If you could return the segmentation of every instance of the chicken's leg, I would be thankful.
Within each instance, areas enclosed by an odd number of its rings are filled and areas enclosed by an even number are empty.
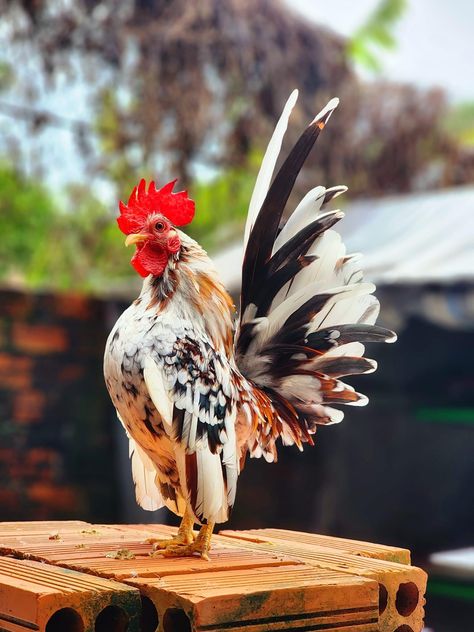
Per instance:
[[[209,523],[202,526],[198,535],[194,542],[183,545],[170,545],[162,552],[165,557],[180,557],[193,556],[198,553],[202,559],[209,560],[208,553],[211,547],[210,542],[214,527],[214,523]]]
[[[177,535],[170,539],[150,538],[146,540],[146,544],[153,544],[154,552],[150,555],[159,555],[163,549],[167,549],[169,547],[180,547],[188,545],[194,542],[195,538],[193,531],[194,523],[194,517],[190,510],[186,509],[179,527]]]

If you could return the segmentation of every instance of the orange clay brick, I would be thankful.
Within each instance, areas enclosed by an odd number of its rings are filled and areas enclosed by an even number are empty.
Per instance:
[[[139,591],[120,583],[36,562],[0,557],[0,630],[7,632],[23,632],[34,630],[41,632],[80,632],[96,630],[111,632],[138,632],[141,607]]]
[[[246,550],[227,542],[213,546],[210,563],[197,557],[190,557],[171,560],[162,556],[150,557],[152,545],[146,542],[146,534],[133,529],[100,525],[80,525],[80,528],[65,530],[51,522],[52,529],[42,533],[33,533],[26,535],[0,536],[0,551],[4,554],[11,554],[17,557],[56,564],[77,570],[120,579],[150,576],[165,576],[175,574],[208,572],[212,570],[243,569],[270,566],[295,565],[299,561],[271,551],[265,552]],[[120,559],[120,551],[134,557],[131,559]]]
[[[235,537],[255,542],[274,540],[281,540],[285,542],[306,544],[334,549],[346,553],[404,564],[410,564],[410,551],[406,549],[390,546],[324,535],[279,529],[254,529],[241,531],[223,530],[219,533],[228,537]]]
[[[427,576],[423,570],[409,565],[410,553],[405,549],[314,534],[269,529],[254,531],[222,531],[220,535],[214,536],[213,543],[221,545],[234,545],[237,541],[239,546],[248,550],[274,552],[320,568],[341,571],[350,575],[356,575],[376,580],[379,585],[379,594],[380,632],[393,632],[405,624],[405,632],[420,632],[423,626],[426,584]],[[136,525],[132,528],[138,528],[149,534],[156,530],[156,535],[169,537],[175,532],[174,528],[161,525]],[[403,563],[391,562],[393,558],[402,560]]]
[[[0,389],[21,389],[28,388],[31,384],[32,361],[31,358],[14,356],[6,353],[0,353]]]
[[[136,536],[122,538],[118,535],[112,539],[98,541],[94,538],[82,537],[79,542],[57,533],[52,536],[28,537],[0,544],[1,552],[12,554],[23,559],[30,559],[58,565],[73,569],[123,581],[140,577],[162,577],[178,574],[193,574],[212,571],[241,570],[271,566],[278,567],[299,564],[298,560],[272,551],[262,552],[217,544],[210,553],[210,562],[196,557],[190,557],[171,559],[162,556],[150,557],[152,546]],[[131,559],[122,559],[130,556]]]
[[[58,511],[69,511],[73,508],[81,505],[84,492],[78,488],[73,486],[61,485],[45,480],[47,481],[37,481],[29,485],[26,493],[30,501],[41,505],[45,509],[50,509]]]
[[[46,398],[44,394],[37,390],[29,389],[31,390],[23,390],[15,395],[13,402],[13,417],[16,421],[23,422],[29,422],[36,421],[42,418],[43,414],[43,410],[46,402]]]
[[[16,348],[27,353],[39,354],[61,352],[67,350],[68,342],[66,334],[63,328],[58,326],[46,325],[32,325],[21,323],[14,323],[12,330],[13,343]]]
[[[192,574],[140,578],[126,581],[140,589],[142,596],[154,605],[161,621],[160,632],[203,632],[241,632],[246,629],[250,632],[324,630],[350,632],[376,632],[378,628],[378,591],[376,582],[303,565],[275,567],[200,573],[198,577]]]
[[[240,632],[244,628],[250,632],[317,629],[346,632],[420,632],[422,625],[426,575],[422,570],[409,566],[409,551],[375,544],[281,530],[224,531],[213,538],[210,563],[197,558],[172,559],[148,556],[152,548],[146,538],[168,538],[176,533],[176,528],[165,525],[94,525],[78,522],[48,523],[0,523],[0,553],[37,560],[137,586],[142,594],[142,631],[147,632],[209,632],[222,630]],[[391,561],[394,557],[406,562],[402,564]]]
[[[258,543],[236,537],[239,532],[232,532],[234,536],[227,539],[230,545],[238,544],[248,550],[261,551],[273,551],[278,554],[292,556],[305,563],[320,568],[339,571],[352,575],[356,575],[369,578],[379,582],[379,632],[393,632],[403,625],[413,632],[421,632],[423,624],[427,575],[423,570],[409,565],[397,563],[345,553],[334,549],[311,545],[297,541],[293,543],[268,537]],[[220,543],[226,536],[217,536]]]
[[[51,532],[74,533],[78,533],[82,530],[88,529],[92,529],[92,524],[82,521],[73,520],[71,521],[31,521],[25,522],[21,521],[15,522],[0,522],[0,542],[10,538],[23,538],[31,536],[39,536],[43,535],[48,536]]]
[[[377,588],[377,608],[373,610],[373,603],[367,611],[358,610],[357,601],[346,584],[333,586],[334,575],[341,577],[338,570],[314,569],[319,591],[327,595],[328,585],[340,598],[340,611],[336,614],[334,610],[318,610],[320,617],[300,603],[298,608],[292,610],[293,590],[301,579],[300,595],[306,590],[302,577],[308,566],[295,555],[280,555],[278,551],[266,550],[265,553],[281,557],[278,566],[268,563],[267,570],[275,581],[275,587],[267,591],[273,593],[260,613],[255,608],[255,603],[259,603],[260,590],[265,592],[260,575],[263,564],[257,559],[258,567],[238,573],[236,569],[221,567],[221,572],[210,575],[201,561],[183,563],[182,568],[168,565],[178,560],[163,560],[163,566],[157,569],[161,582],[155,581],[153,571],[145,579],[136,563],[137,578],[126,578],[123,574],[114,576],[141,589],[142,594],[152,601],[165,623],[168,610],[168,627],[159,628],[165,632],[169,630],[219,630],[225,625],[225,630],[288,630],[307,629],[336,630],[340,628],[347,631],[378,629],[378,583]],[[211,563],[216,563],[220,555],[224,561],[224,549],[229,546],[233,548],[229,553],[244,560],[247,552],[258,553],[250,547],[245,552],[239,541],[237,550],[231,540],[215,536],[212,542]],[[176,533],[176,528],[164,525],[130,525],[124,529],[141,531],[144,537],[168,538]],[[173,580],[184,582],[184,600],[170,601],[164,595],[177,590]],[[198,586],[191,600],[186,602],[191,582]],[[185,575],[194,576],[198,568],[201,574],[198,583]],[[239,614],[243,611],[249,611],[249,619],[242,619],[239,624]],[[223,592],[220,596],[211,592],[214,586],[221,586]],[[331,602],[322,595],[322,603],[326,609]],[[209,619],[200,621],[201,613],[208,613]],[[353,581],[356,577],[347,575],[346,579]],[[365,578],[373,585],[374,578]],[[160,592],[162,582],[167,586]],[[175,576],[175,568],[180,572]],[[105,571],[102,565],[101,575]]]
[[[25,524],[28,534],[0,525],[0,547],[3,552],[82,570],[105,577],[121,578],[123,582],[140,589],[143,601],[143,632],[155,632],[157,621],[161,621],[160,632],[184,631],[197,632],[242,629],[242,625],[253,632],[268,630],[300,630],[308,626],[348,632],[376,632],[378,623],[378,584],[374,580],[348,576],[343,573],[313,568],[296,559],[272,551],[264,552],[244,550],[223,538],[217,538],[212,550],[210,563],[197,558],[172,559],[161,557],[150,558],[151,545],[144,542],[147,536],[169,537],[176,529],[161,525],[139,528],[75,523],[44,523],[33,528]],[[106,555],[123,549],[135,556],[132,560],[115,559]]]
[[[75,294],[58,294],[54,296],[55,312],[58,316],[74,318],[84,320],[90,317],[91,313],[91,302],[86,296]]]
[[[137,537],[143,539],[143,534],[127,531],[125,535],[119,528],[94,525],[80,521],[39,521],[35,522],[20,522],[0,523],[0,551],[4,553],[21,553],[23,546],[39,547],[52,542],[68,543],[72,545],[88,544],[93,542],[99,545],[110,542],[114,543],[118,542],[137,541]]]

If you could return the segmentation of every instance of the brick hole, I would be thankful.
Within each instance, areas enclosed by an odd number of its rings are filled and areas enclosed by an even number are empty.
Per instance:
[[[388,602],[388,593],[387,589],[383,584],[379,584],[379,614],[382,614],[386,609]]]
[[[396,608],[399,614],[405,617],[413,613],[418,604],[419,598],[419,592],[418,588],[414,582],[408,582],[400,584],[396,597]],[[402,630],[401,632],[406,632]]]
[[[159,624],[159,618],[157,610],[152,600],[146,596],[142,596],[142,600],[141,627],[142,632],[156,632]]]
[[[45,627],[46,632],[84,632],[84,624],[82,618],[78,612],[71,608],[62,608],[54,613],[49,619]]]
[[[189,619],[184,611],[180,609],[174,608],[169,608],[165,613],[163,619],[163,632],[192,632],[191,624]]]
[[[408,625],[405,624],[400,626],[393,632],[414,632],[414,630]]]
[[[117,606],[106,606],[99,614],[96,620],[94,628],[95,632],[126,632],[128,627],[129,617],[123,609]]]

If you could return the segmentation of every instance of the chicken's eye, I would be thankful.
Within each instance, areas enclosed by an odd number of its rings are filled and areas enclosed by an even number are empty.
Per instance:
[[[165,223],[161,221],[159,221],[155,223],[155,230],[158,232],[163,232],[165,228]]]

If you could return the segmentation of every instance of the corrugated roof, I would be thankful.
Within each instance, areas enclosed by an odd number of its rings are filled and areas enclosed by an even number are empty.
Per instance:
[[[345,208],[346,216],[337,226],[346,244],[348,253],[362,252],[364,256],[362,264],[366,279],[381,284],[404,283],[408,284],[439,283],[450,283],[474,280],[474,185],[444,190],[353,202]],[[235,291],[240,285],[240,275],[242,256],[242,243],[229,247],[213,257],[220,276],[228,288]]]

